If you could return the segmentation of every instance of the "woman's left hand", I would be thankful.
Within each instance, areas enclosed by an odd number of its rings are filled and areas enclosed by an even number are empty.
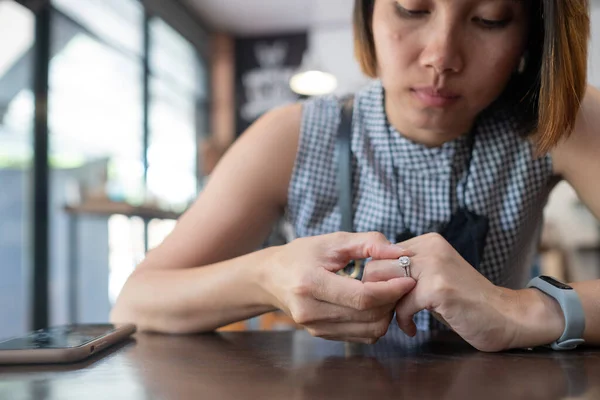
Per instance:
[[[500,351],[511,347],[519,333],[519,295],[516,291],[496,286],[465,261],[460,255],[441,235],[433,233],[420,236],[399,244],[410,255],[411,263],[410,269],[411,275],[417,282],[415,288],[400,300],[396,308],[396,317],[401,330],[413,337],[417,330],[413,320],[413,315],[425,308],[430,311],[474,347],[482,351]]]

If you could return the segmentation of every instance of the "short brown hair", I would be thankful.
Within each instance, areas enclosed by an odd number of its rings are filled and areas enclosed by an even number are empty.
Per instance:
[[[588,46],[590,28],[588,0],[532,0],[529,31],[527,67],[523,74],[515,76],[510,82],[499,100],[517,105],[516,109],[529,134],[535,134],[539,152],[544,154],[572,132],[586,90]],[[355,0],[354,13],[354,38],[355,54],[363,72],[370,77],[377,77],[377,63],[372,26],[373,12],[375,0]]]

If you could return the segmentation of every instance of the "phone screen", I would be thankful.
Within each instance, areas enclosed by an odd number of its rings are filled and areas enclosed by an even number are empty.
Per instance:
[[[0,342],[0,350],[42,349],[67,348],[72,348],[81,346],[99,337],[104,336],[116,330],[115,326],[106,324],[98,325],[93,325],[87,324],[85,325],[72,325],[53,327],[32,332],[24,336],[15,338]]]

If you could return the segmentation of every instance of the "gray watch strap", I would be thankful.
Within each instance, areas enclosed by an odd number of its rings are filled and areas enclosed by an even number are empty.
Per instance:
[[[554,350],[568,350],[576,348],[579,345],[584,343],[583,336],[585,328],[585,316],[582,304],[577,292],[565,284],[561,284],[564,288],[558,287],[541,278],[547,277],[534,277],[527,285],[527,287],[534,287],[552,297],[559,303],[565,318],[565,328],[560,338],[550,345]],[[557,281],[551,278],[549,280]]]

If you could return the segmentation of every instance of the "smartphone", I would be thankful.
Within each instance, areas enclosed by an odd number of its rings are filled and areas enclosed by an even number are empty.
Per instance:
[[[0,364],[35,364],[58,363],[68,363],[82,360],[104,349],[127,339],[136,331],[136,327],[131,324],[114,325],[110,324],[77,324],[52,327],[32,332],[21,337],[12,338],[4,341],[0,341]]]

